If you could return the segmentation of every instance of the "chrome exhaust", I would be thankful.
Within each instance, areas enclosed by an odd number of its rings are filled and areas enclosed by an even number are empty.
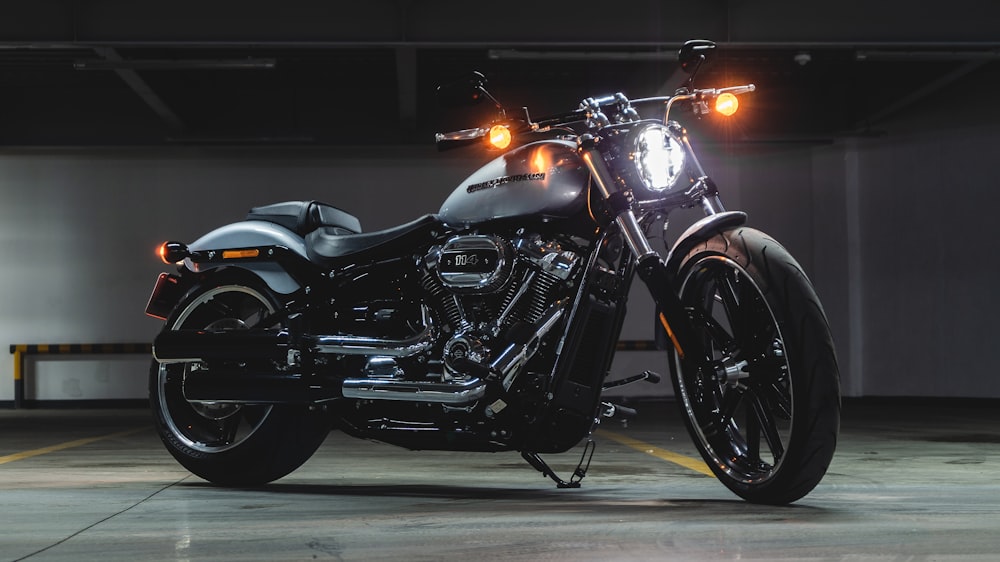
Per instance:
[[[466,381],[445,383],[439,382],[405,381],[367,378],[369,379],[347,379],[343,381],[342,394],[346,398],[377,400],[390,400],[437,403],[452,405],[461,405],[473,402],[483,397],[486,391],[486,383],[476,377]]]
[[[400,340],[391,340],[361,336],[341,335],[328,335],[314,336],[306,339],[310,348],[317,353],[326,354],[357,355],[376,355],[390,357],[408,357],[425,352],[433,346],[437,336],[437,331],[433,324],[428,307],[422,306],[422,321],[425,329],[411,337]]]
[[[286,331],[263,331],[233,330],[221,332],[211,332],[199,330],[167,330],[158,335],[153,345],[155,359],[160,363],[183,363],[213,359],[239,361],[257,358],[280,360],[287,357],[300,346],[318,354],[363,355],[393,357],[408,357],[422,353],[432,348],[438,333],[433,324],[428,309],[424,306],[422,313],[424,329],[411,337],[398,340],[346,335],[308,335],[295,339]]]

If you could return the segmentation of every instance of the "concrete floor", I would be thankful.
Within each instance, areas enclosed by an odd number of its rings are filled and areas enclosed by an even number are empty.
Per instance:
[[[273,485],[255,490],[214,488],[185,472],[161,447],[144,410],[0,410],[0,560],[476,560],[1000,560],[1000,408],[995,404],[889,404],[858,401],[845,403],[840,447],[827,476],[812,494],[790,507],[770,507],[745,504],[712,478],[616,440],[609,431],[688,457],[696,454],[671,404],[647,404],[627,429],[611,420],[596,434],[597,452],[581,490],[558,490],[513,453],[489,454],[419,453],[352,439],[335,432],[304,467]],[[578,457],[569,453],[548,458],[557,471],[569,473]]]

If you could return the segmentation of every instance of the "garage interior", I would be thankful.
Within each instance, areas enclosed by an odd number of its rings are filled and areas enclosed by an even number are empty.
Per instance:
[[[991,209],[999,200],[994,170],[1000,132],[997,8],[985,2],[962,0],[933,11],[905,2],[808,4],[786,0],[674,2],[468,4],[447,0],[374,0],[349,6],[320,0],[177,2],[153,6],[114,0],[45,0],[0,6],[0,336],[10,355],[0,366],[0,558],[12,560],[153,559],[311,560],[574,559],[994,560],[997,549],[1000,383],[990,358],[1000,306],[993,296],[999,271]],[[728,208],[746,210],[753,226],[776,236],[804,266],[823,301],[837,347],[844,407],[839,447],[828,474],[814,492],[789,507],[747,505],[706,474],[681,422],[669,383],[627,386],[616,399],[639,410],[635,418],[604,420],[594,435],[598,451],[580,490],[559,490],[515,455],[412,452],[333,433],[305,467],[257,490],[215,488],[184,471],[160,445],[145,405],[150,343],[162,324],[142,314],[154,281],[163,268],[153,251],[165,239],[193,240],[218,225],[242,219],[249,207],[284,200],[322,200],[350,211],[372,232],[436,211],[452,189],[493,155],[482,152],[436,151],[434,133],[476,126],[492,116],[488,106],[444,110],[435,101],[436,86],[482,71],[493,95],[512,111],[526,106],[534,116],[573,110],[582,99],[622,91],[631,98],[671,94],[683,81],[675,51],[692,37],[717,41],[716,58],[697,77],[702,88],[755,83],[731,121],[685,121],[705,168],[715,177]],[[621,340],[645,343],[654,337],[650,297],[634,290]],[[652,369],[669,376],[662,351],[620,351],[611,370],[618,377]],[[571,472],[581,453],[576,450],[548,459],[557,470]],[[698,215],[671,217],[674,237]]]

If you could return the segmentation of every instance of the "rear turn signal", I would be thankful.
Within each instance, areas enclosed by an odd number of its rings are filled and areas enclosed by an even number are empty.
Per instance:
[[[186,245],[180,242],[172,241],[166,241],[158,248],[158,254],[161,260],[167,264],[174,264],[179,262],[188,257],[190,253]]]

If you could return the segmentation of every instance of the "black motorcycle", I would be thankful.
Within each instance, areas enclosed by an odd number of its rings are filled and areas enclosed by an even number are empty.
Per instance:
[[[353,436],[417,450],[515,451],[561,487],[578,487],[594,451],[589,440],[578,468],[566,481],[553,472],[539,454],[566,452],[589,437],[602,416],[629,410],[601,400],[603,389],[659,377],[652,370],[623,379],[607,380],[632,280],[637,274],[651,293],[664,348],[653,369],[669,364],[675,393],[689,432],[711,470],[733,492],[751,502],[782,504],[800,499],[820,482],[834,454],[839,428],[840,404],[838,367],[826,317],[806,273],[777,241],[745,225],[746,213],[724,210],[716,185],[701,168],[683,127],[670,118],[671,109],[693,115],[736,111],[738,95],[754,91],[754,85],[696,90],[692,79],[715,45],[707,41],[688,41],[677,54],[690,79],[674,96],[630,100],[621,94],[583,101],[576,110],[544,118],[507,114],[486,89],[482,74],[441,89],[442,97],[461,102],[486,99],[497,105],[496,118],[485,126],[437,135],[440,148],[488,144],[501,152],[457,187],[438,212],[387,230],[363,233],[358,219],[337,207],[313,201],[291,201],[253,208],[245,220],[220,227],[192,243],[166,242],[160,256],[178,272],[160,275],[145,312],[166,322],[155,341],[149,388],[157,429],[169,452],[192,473],[220,485],[259,485],[285,476],[310,458],[333,426]],[[672,210],[699,206],[706,214],[678,237],[665,257],[652,248],[646,234]]]

